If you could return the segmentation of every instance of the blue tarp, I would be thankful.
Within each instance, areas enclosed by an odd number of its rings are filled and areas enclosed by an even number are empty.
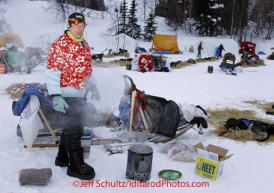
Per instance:
[[[141,47],[138,49],[144,53],[147,53],[146,49]]]
[[[218,57],[219,51],[218,47],[215,47],[215,57]]]
[[[53,103],[51,99],[46,96],[45,95],[45,94],[48,95],[47,92],[47,90],[41,87],[39,87],[33,84],[29,84],[28,86],[22,94],[22,96],[19,100],[15,102],[14,106],[12,107],[13,113],[13,114],[17,116],[21,115],[21,114],[25,108],[28,104],[30,100],[30,95],[36,95],[39,99],[43,100],[46,104],[48,106],[53,109]]]
[[[258,54],[261,55],[265,55],[267,53],[262,52],[264,51],[259,51]]]
[[[156,51],[156,54],[172,54],[171,51]]]

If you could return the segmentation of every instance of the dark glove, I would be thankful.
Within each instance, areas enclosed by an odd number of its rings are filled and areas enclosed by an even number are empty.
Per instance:
[[[101,97],[99,91],[96,86],[97,85],[94,85],[90,87],[90,88],[92,95],[92,100],[96,99],[94,100],[99,101],[101,100]]]
[[[65,108],[69,108],[69,107],[65,100],[60,96],[56,96],[51,100],[53,100],[53,104],[54,110],[59,112],[66,113],[66,112]]]
[[[207,128],[208,126],[208,125],[205,119],[201,117],[195,117],[189,122],[192,124],[197,124],[198,129],[200,126],[201,124],[203,128]]]

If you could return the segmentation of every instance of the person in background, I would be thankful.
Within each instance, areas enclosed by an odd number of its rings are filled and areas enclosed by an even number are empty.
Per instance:
[[[246,61],[247,63],[248,59],[248,54],[249,56],[248,51],[244,50],[242,53],[241,59],[243,60],[241,61]]]
[[[8,69],[9,69],[8,72],[20,71],[20,66],[24,65],[24,60],[25,62],[24,55],[22,52],[18,51],[18,47],[16,45],[12,45],[10,49],[9,47],[9,50],[3,50],[2,53],[3,56],[5,60],[4,60],[6,64]]]
[[[46,72],[46,80],[47,88],[53,102],[53,107],[56,112],[60,123],[63,128],[58,151],[55,161],[55,166],[66,167],[67,165],[67,175],[85,180],[89,180],[95,177],[95,169],[84,162],[83,153],[84,150],[81,146],[81,138],[85,124],[86,110],[88,108],[86,95],[90,89],[92,95],[92,99],[98,100],[102,99],[96,85],[96,80],[92,73],[92,56],[90,47],[83,34],[86,26],[87,25],[83,14],[75,12],[70,15],[68,19],[68,30],[65,30],[63,35],[56,39],[49,49],[48,62]]]
[[[201,50],[203,50],[202,43],[201,41],[198,46],[198,52],[197,57],[200,58],[201,58]]]
[[[222,51],[224,50],[225,52],[225,50],[222,44],[220,44],[220,46],[218,48],[218,54],[217,58],[220,58],[218,57],[222,58]]]

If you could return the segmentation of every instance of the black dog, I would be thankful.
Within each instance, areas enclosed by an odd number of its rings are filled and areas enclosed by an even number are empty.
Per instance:
[[[123,49],[119,48],[119,54],[124,54],[128,52],[126,49]]]
[[[238,130],[239,124],[237,119],[233,118],[229,118],[226,123],[225,126],[227,129],[227,130],[231,131],[235,131]]]
[[[271,125],[260,121],[250,120],[242,118],[240,119],[239,119],[232,118],[228,119],[225,125],[226,129],[230,131],[245,130],[249,130],[257,135],[255,138],[255,140],[262,142],[267,140],[268,139],[270,134],[274,134],[274,126],[273,124]]]
[[[92,56],[92,60],[100,62],[104,61],[103,60],[103,58],[104,54],[102,53],[100,54],[93,54]]]

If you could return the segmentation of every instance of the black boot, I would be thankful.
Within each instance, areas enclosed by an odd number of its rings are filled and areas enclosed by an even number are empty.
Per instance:
[[[65,145],[65,137],[63,131],[60,138],[60,142],[57,156],[55,160],[55,165],[58,166],[63,167],[67,167],[68,165],[68,155]]]
[[[69,157],[69,162],[67,171],[67,175],[78,178],[84,180],[90,180],[94,178],[95,176],[95,172],[93,168],[84,162],[83,153],[84,149],[81,146],[81,136],[66,136],[66,146]]]

